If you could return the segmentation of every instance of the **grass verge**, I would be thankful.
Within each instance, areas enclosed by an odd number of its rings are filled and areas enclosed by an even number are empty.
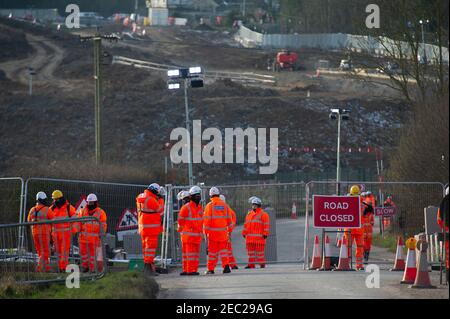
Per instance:
[[[104,278],[94,281],[80,281],[80,288],[67,289],[64,283],[60,284],[36,285],[21,285],[16,283],[10,278],[4,278],[0,280],[0,299],[12,298],[13,299],[155,299],[159,288],[157,282],[152,278],[146,277],[140,272],[135,271],[129,272],[123,272],[109,273]]]
[[[379,234],[375,234],[373,235],[372,244],[375,246],[384,248],[388,249],[391,253],[396,253],[397,245],[397,236],[392,235],[388,234],[383,235],[383,236]]]

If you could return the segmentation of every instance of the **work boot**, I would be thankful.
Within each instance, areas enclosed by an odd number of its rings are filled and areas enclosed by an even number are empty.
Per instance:
[[[236,265],[235,265],[231,267],[233,270],[236,270],[240,268]]]
[[[229,265],[226,265],[223,270],[224,275],[226,273],[231,273],[231,270]]]
[[[189,273],[183,271],[183,272],[180,273],[180,276],[185,276],[189,274]]]
[[[214,274],[214,270],[207,270],[205,273],[205,275],[212,274]]]
[[[261,264],[260,267],[261,268],[265,268],[265,264]]]
[[[244,268],[247,269],[253,269],[256,267],[253,265],[248,265]]]
[[[200,274],[197,272],[190,272],[185,274],[188,276],[196,276]]]

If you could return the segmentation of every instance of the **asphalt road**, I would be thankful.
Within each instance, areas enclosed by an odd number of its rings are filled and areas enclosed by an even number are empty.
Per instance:
[[[277,263],[271,263],[264,269],[243,269],[247,262],[247,257],[244,241],[241,235],[241,227],[235,227],[232,238],[234,253],[240,268],[229,274],[222,274],[222,267],[218,264],[215,275],[204,275],[205,267],[200,269],[201,275],[193,277],[179,276],[180,269],[176,269],[167,275],[160,275],[156,279],[160,286],[159,298],[178,299],[245,299],[249,298],[262,299],[300,299],[304,298],[313,299],[356,298],[384,299],[411,298],[449,298],[448,286],[439,286],[439,272],[435,271],[430,273],[433,284],[438,285],[436,289],[416,290],[400,284],[404,272],[390,272],[389,269],[393,266],[395,255],[382,248],[373,247],[370,261],[378,266],[380,270],[380,288],[367,288],[366,279],[369,274],[363,271],[357,272],[323,272],[303,270],[303,256],[304,218],[294,219],[282,219],[276,221],[276,239],[273,237],[273,244],[266,254],[276,256]],[[311,229],[311,245],[313,241],[313,234],[321,232]],[[335,235],[330,235],[331,242],[335,242]],[[291,263],[283,263],[283,261],[291,261]],[[206,256],[202,257],[203,262]],[[276,246],[276,255],[274,250]]]

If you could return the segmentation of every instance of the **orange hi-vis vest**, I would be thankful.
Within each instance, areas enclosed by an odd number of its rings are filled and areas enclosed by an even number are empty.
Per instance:
[[[105,233],[107,229],[107,223],[106,214],[104,210],[98,207],[91,211],[90,212],[87,206],[78,212],[78,217],[82,218],[85,217],[94,217],[99,219],[100,223],[94,221],[80,222],[80,234],[79,241],[82,242],[96,241],[99,237],[101,235],[101,231],[100,227],[102,227],[103,232]]]
[[[76,215],[76,211],[74,207],[67,201],[60,208],[53,204],[49,209],[49,219],[65,219],[74,217]],[[69,224],[71,223],[57,223],[53,225],[53,232],[56,234],[62,232],[72,231],[75,234],[77,229],[75,223]]]
[[[46,206],[42,204],[37,204],[37,205],[31,208],[27,219],[28,222],[41,222],[49,220],[49,207]],[[51,224],[42,224],[40,225],[35,225],[31,226],[33,236],[34,235],[39,235],[50,234],[51,230]]]
[[[136,202],[138,214],[138,230],[140,235],[143,236],[159,235],[162,231],[162,224],[161,215],[164,209],[164,205],[161,206],[160,202],[158,200],[157,196],[148,190],[146,190],[142,193],[136,198]]]
[[[248,212],[246,217],[242,233],[246,238],[246,240],[248,243],[265,241],[264,240],[263,236],[268,236],[270,231],[270,224],[269,215],[259,207],[255,210],[252,210]]]
[[[203,231],[205,235],[207,235],[209,240],[216,241],[227,241],[229,238],[229,234],[232,230],[233,226],[231,215],[229,212],[228,205],[222,201],[219,197],[212,197],[210,202],[206,206],[203,218]]]
[[[201,204],[197,205],[195,202],[191,201],[184,205],[180,210],[178,217],[178,231],[181,235],[182,242],[195,243],[200,243],[202,238],[203,226],[203,210]]]

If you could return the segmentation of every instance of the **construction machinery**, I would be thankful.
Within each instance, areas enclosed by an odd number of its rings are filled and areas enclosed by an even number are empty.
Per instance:
[[[298,54],[294,52],[290,52],[289,50],[283,50],[279,52],[278,52],[272,64],[272,69],[274,72],[278,72],[282,70],[288,70],[292,71],[297,70],[299,69],[298,60]]]

